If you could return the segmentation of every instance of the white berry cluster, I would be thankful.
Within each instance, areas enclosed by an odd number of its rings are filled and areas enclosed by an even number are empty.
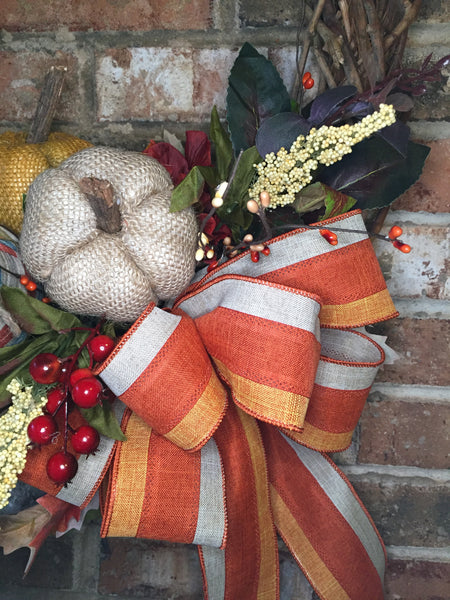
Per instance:
[[[42,409],[47,400],[44,396],[37,400],[32,395],[32,387],[22,385],[17,379],[13,379],[6,388],[12,395],[12,403],[8,410],[0,419],[0,509],[7,505],[12,491],[16,485],[18,476],[25,468],[28,440],[27,427],[31,420],[43,413]]]
[[[390,105],[380,104],[379,110],[365,117],[359,122],[352,125],[346,124],[338,127],[330,126],[323,126],[318,129],[311,129],[307,136],[300,135],[295,141],[288,152],[285,148],[281,148],[276,154],[272,152],[266,155],[264,161],[255,166],[258,175],[258,179],[249,191],[250,198],[257,201],[261,192],[268,192],[271,200],[271,207],[287,205],[294,202],[296,193],[311,182],[313,178],[312,174],[320,164],[328,166],[339,161],[347,154],[351,153],[354,145],[381,129],[394,123],[396,119],[394,108]]]

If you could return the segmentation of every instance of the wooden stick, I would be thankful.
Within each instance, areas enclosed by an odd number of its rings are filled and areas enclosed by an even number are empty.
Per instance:
[[[85,177],[79,181],[80,190],[84,193],[90,204],[95,214],[97,221],[97,227],[107,233],[116,233],[121,230],[121,215],[119,206],[115,200],[113,187],[109,181],[91,177]]]
[[[386,37],[384,45],[385,50],[389,49],[390,47],[395,41],[415,20],[419,11],[422,1],[423,0],[414,0],[412,3],[407,0],[405,0],[406,8],[404,17],[400,23],[395,27],[391,34]]]
[[[67,67],[57,66],[59,67],[52,66],[44,81],[44,85],[39,98],[37,107],[30,129],[26,142],[29,143],[39,143],[46,140],[50,131],[51,126],[61,92],[65,75],[67,71]]]

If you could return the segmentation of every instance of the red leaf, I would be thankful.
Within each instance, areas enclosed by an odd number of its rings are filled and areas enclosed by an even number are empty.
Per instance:
[[[210,142],[207,136],[203,131],[191,130],[186,132],[185,155],[190,169],[195,166],[211,166],[211,147]]]
[[[166,168],[170,175],[174,185],[177,185],[185,178],[189,171],[188,163],[181,153],[169,143],[165,142],[158,143],[150,143],[143,152],[143,153],[156,159],[162,165]]]
[[[80,517],[80,508],[72,504],[68,503],[48,494],[37,499],[37,502],[50,513],[51,517],[28,545],[30,549],[30,555],[24,573],[26,576],[34,561],[35,557],[39,549],[47,537],[51,534],[57,531],[62,532],[67,529],[67,524],[72,516],[78,520]]]

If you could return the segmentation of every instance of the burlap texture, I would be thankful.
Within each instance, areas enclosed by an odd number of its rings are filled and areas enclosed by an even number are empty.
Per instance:
[[[49,169],[37,177],[29,188],[23,227],[20,240],[20,250],[23,262],[33,278],[44,283],[47,294],[65,310],[76,313],[100,316],[119,321],[135,320],[149,303],[176,296],[187,286],[194,274],[197,226],[194,213],[190,208],[173,214],[169,212],[172,184],[167,171],[155,160],[139,153],[104,147],[94,147],[79,152],[68,159],[57,169]],[[79,186],[79,181],[87,176],[110,181],[121,212],[121,229],[118,233],[108,234],[98,228],[95,214]]]

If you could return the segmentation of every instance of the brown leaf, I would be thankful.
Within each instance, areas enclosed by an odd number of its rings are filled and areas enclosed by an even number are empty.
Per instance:
[[[29,547],[29,545],[39,532],[50,520],[52,516],[43,506],[35,505],[22,511],[15,515],[0,515],[0,546],[2,546],[5,555],[10,553],[22,547]]]

